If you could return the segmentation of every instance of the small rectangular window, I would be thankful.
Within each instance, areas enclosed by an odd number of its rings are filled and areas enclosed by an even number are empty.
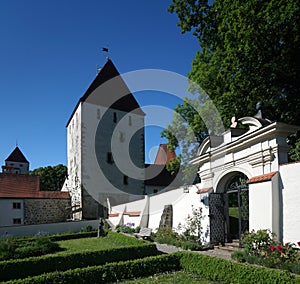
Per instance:
[[[97,119],[100,119],[101,118],[101,114],[100,109],[97,109]]]
[[[129,120],[128,121],[130,127],[132,124],[132,118],[133,117],[129,116]]]
[[[113,163],[113,156],[111,152],[107,152],[107,163],[111,163],[109,164]]]
[[[21,209],[21,203],[19,202],[13,202],[13,209]]]
[[[128,185],[128,176],[124,175],[123,178],[123,183],[124,185]]]
[[[113,114],[113,122],[116,123],[117,121],[117,114],[115,111]]]
[[[14,218],[13,220],[13,224],[21,224],[21,218]]]

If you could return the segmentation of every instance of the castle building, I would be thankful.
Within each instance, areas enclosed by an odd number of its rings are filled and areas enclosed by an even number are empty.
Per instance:
[[[84,94],[79,100],[67,124],[68,177],[62,190],[70,192],[74,219],[93,219],[107,216],[107,207],[138,199],[144,192],[144,114],[111,60],[108,59]]]
[[[2,166],[2,172],[6,172],[10,173],[21,174],[28,173],[29,171],[29,162],[21,151],[17,145],[16,147],[13,151],[8,157],[5,161],[5,166]]]

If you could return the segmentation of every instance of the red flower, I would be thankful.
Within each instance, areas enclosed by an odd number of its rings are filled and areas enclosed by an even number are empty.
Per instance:
[[[288,242],[284,245],[287,246],[291,245],[290,244],[290,242]]]
[[[278,245],[277,247],[276,245],[276,249],[281,252],[282,252],[283,249],[282,246]]]
[[[300,248],[300,241],[297,242],[297,243]]]
[[[270,250],[273,251],[275,250],[275,247],[272,245],[270,245]]]

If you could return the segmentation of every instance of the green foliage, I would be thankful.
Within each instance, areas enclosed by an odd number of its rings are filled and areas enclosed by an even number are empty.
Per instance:
[[[123,236],[119,234],[113,234],[112,241],[123,243],[123,247],[107,249],[108,250],[88,251],[76,253],[46,255],[39,257],[34,257],[22,259],[3,261],[0,262],[0,280],[5,280],[21,278],[54,271],[65,271],[71,269],[80,268],[89,266],[102,265],[109,262],[114,262],[123,261],[131,259],[135,259],[158,254],[155,244],[136,240],[135,238]],[[128,244],[135,242],[135,245],[130,245]]]
[[[163,255],[152,257],[146,257],[142,259],[138,259],[129,261],[123,261],[112,263],[108,263],[101,266],[93,266],[82,268],[73,269],[66,271],[58,271],[37,276],[6,282],[8,283],[23,284],[28,283],[32,284],[43,283],[48,284],[55,283],[71,283],[75,284],[88,283],[99,283],[116,282],[125,279],[135,278],[139,277],[152,275],[168,271],[175,271],[180,269],[180,256],[175,254],[169,254],[167,255]]]
[[[270,231],[269,229],[264,229],[266,230],[258,230],[256,233],[253,229],[251,232],[247,232],[242,235],[242,242],[247,252],[252,255],[261,255],[261,253],[269,249],[270,245],[274,243],[275,243],[275,234]]]
[[[40,177],[40,189],[42,190],[57,191],[61,190],[62,187],[67,176],[67,167],[61,164],[54,166],[41,167],[34,170],[30,172],[30,174],[35,175],[39,175]]]
[[[169,12],[176,13],[179,19],[178,25],[182,33],[192,32],[199,42],[199,51],[192,63],[192,69],[188,76],[193,83],[190,91],[195,94],[195,87],[198,83],[212,100],[223,120],[224,126],[229,127],[231,116],[241,117],[255,115],[255,106],[258,101],[264,102],[265,109],[263,111],[264,116],[272,120],[293,124],[300,125],[300,117],[298,113],[300,105],[300,60],[298,55],[300,51],[300,7],[299,0],[270,0],[266,1],[256,0],[229,0],[201,1],[174,0],[169,8]],[[194,132],[195,141],[200,143],[208,133],[210,119],[206,119],[193,104],[186,101],[175,109],[177,114],[171,124],[162,135],[169,140],[169,146],[173,148],[191,143],[191,131],[184,137],[183,130],[189,125]],[[291,158],[296,159],[300,157],[299,139],[294,141]],[[206,107],[200,91],[199,97],[195,98],[204,113],[209,112],[211,105]],[[184,157],[187,149],[181,148],[183,152],[182,162],[188,161]],[[294,146],[298,140],[298,147]],[[217,125],[212,119],[213,124]]]
[[[299,247],[295,244],[290,243],[284,244],[279,243],[274,239],[275,235],[268,230],[258,230],[257,232],[253,231],[249,233],[244,234],[242,238],[245,248],[243,251],[233,253],[231,257],[241,262],[245,262],[262,265],[271,268],[277,268],[287,270],[291,272],[300,274],[300,252]]]
[[[222,283],[248,283],[246,284],[255,283],[253,284],[262,283],[300,283],[298,278],[296,282],[295,276],[294,276],[285,271],[276,270],[265,268],[246,265],[223,259],[208,256],[195,253],[179,252],[182,256],[180,260],[183,269],[188,272],[195,273],[201,275],[205,278],[215,281],[219,281]]]
[[[34,256],[38,256],[59,251],[60,249],[58,244],[53,242],[49,237],[42,236],[36,237],[26,241],[19,241],[14,238],[0,239],[0,260],[17,259],[29,257]]]
[[[169,227],[165,227],[163,228],[159,228],[153,237],[154,237],[155,242],[165,244],[173,245],[179,247],[180,247],[182,242],[181,241],[178,234],[170,228]]]
[[[200,275],[198,275],[194,273],[188,273],[184,271],[180,270],[182,271],[169,272],[158,274],[153,275],[146,278],[140,278],[132,280],[128,280],[122,281],[122,284],[139,284],[150,283],[155,284],[170,283],[174,284],[175,283],[182,283],[197,284],[201,283],[202,284],[215,284],[219,282],[213,282],[205,279]]]
[[[200,239],[202,232],[202,228],[201,224],[203,217],[202,212],[202,208],[194,208],[192,205],[192,214],[189,214],[185,220],[185,224],[184,222],[183,226],[180,222],[178,229],[179,231],[183,231],[183,236],[185,240],[192,241],[196,241],[200,246],[201,244],[201,239]]]
[[[123,233],[132,234],[136,232],[136,229],[130,226],[124,225],[117,225],[116,227],[116,231],[120,233]]]

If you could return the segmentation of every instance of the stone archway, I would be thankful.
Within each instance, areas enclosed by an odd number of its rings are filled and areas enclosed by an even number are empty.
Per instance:
[[[239,171],[232,171],[223,176],[219,181],[215,193],[210,193],[210,217],[212,240],[216,239],[220,242],[232,242],[233,239],[240,239],[241,235],[246,231],[249,230],[249,212],[248,189],[247,183],[248,177],[243,173]],[[218,235],[215,238],[214,234]]]

